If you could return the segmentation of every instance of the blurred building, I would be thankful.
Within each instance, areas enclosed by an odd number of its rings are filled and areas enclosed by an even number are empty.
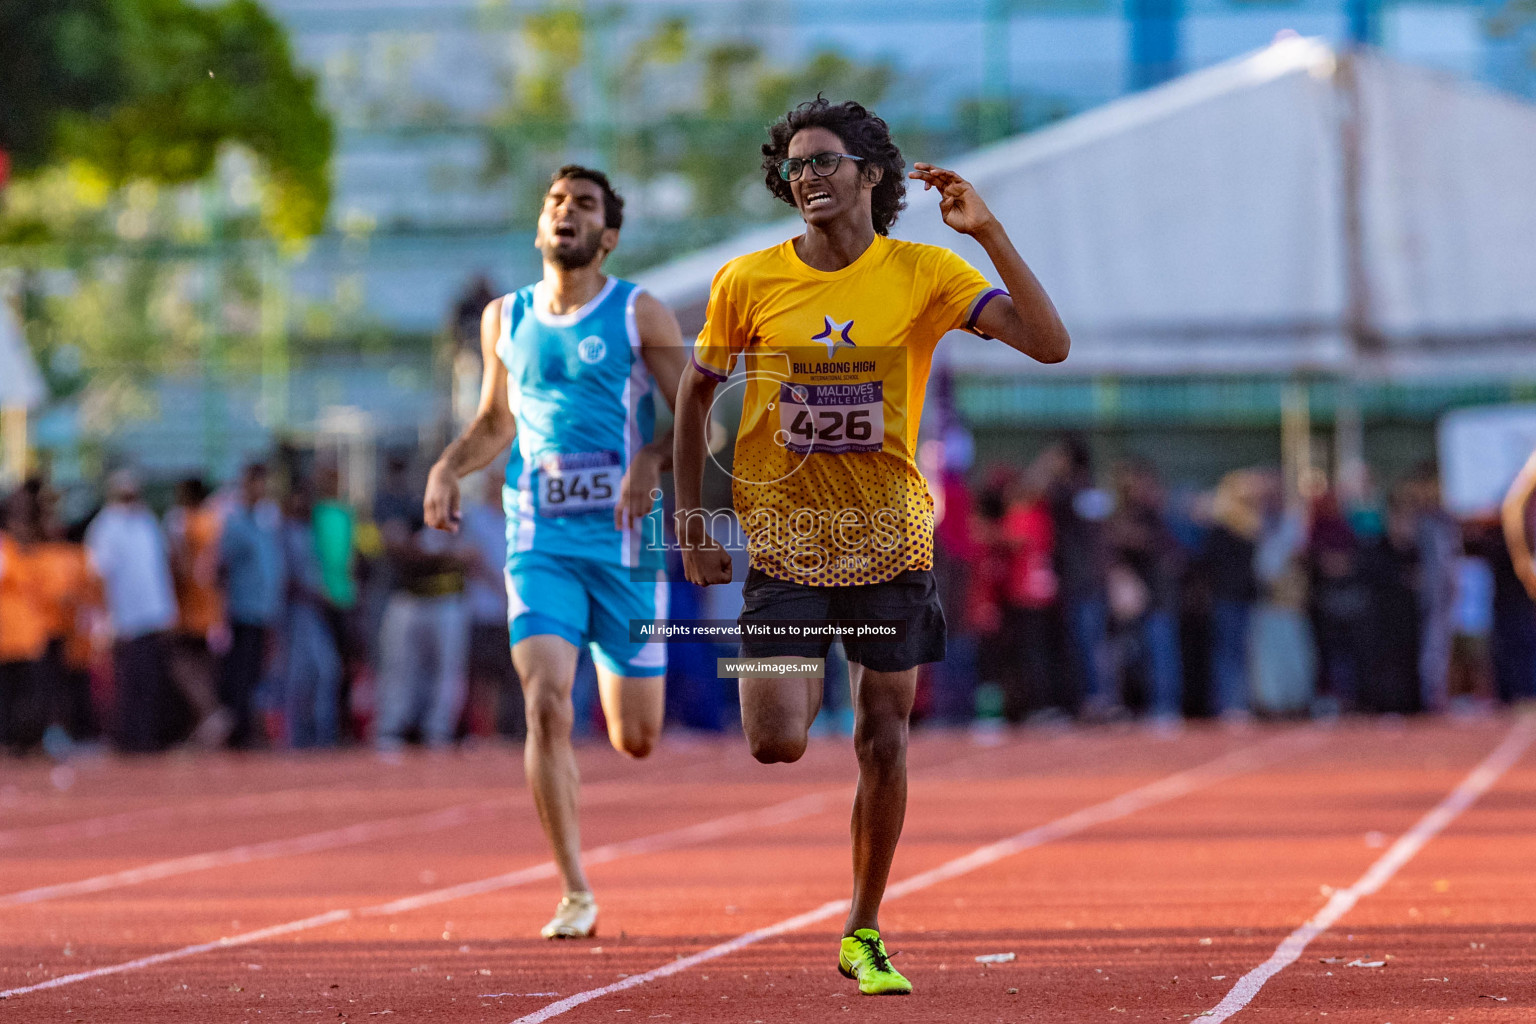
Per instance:
[[[923,0],[894,4],[865,0],[671,0],[535,5],[479,0],[265,0],[291,32],[297,55],[322,76],[324,96],[340,127],[332,233],[321,239],[293,277],[297,292],[314,296],[343,294],[387,325],[408,330],[435,329],[464,280],[481,270],[508,287],[537,273],[526,182],[502,173],[486,130],[505,118],[519,84],[551,58],[529,50],[529,20],[553,10],[576,15],[555,27],[580,36],[552,43],[556,61],[563,45],[582,61],[569,78],[570,155],[614,164],[634,203],[624,251],[651,259],[727,236],[738,224],[705,224],[677,180],[635,181],[605,145],[618,123],[661,114],[702,86],[699,67],[680,66],[648,76],[638,94],[614,99],[610,74],[645,48],[660,23],[679,18],[703,45],[741,41],[785,68],[826,49],[892,69],[895,78],[879,108],[902,136],[923,138],[925,155],[945,157],[1263,46],[1281,32],[1371,44],[1400,61],[1441,69],[1509,91],[1536,96],[1528,30],[1498,33],[1501,6],[1488,0],[1389,3],[1382,0],[1032,0]]]
[[[290,373],[285,381],[288,409],[280,425],[265,410],[264,382],[258,378],[235,378],[214,382],[195,374],[157,378],[145,390],[143,415],[124,419],[112,432],[112,456],[128,460],[152,479],[169,480],[190,473],[207,473],[217,480],[230,479],[247,462],[268,456],[280,443],[323,451],[339,459],[347,493],[360,499],[372,495],[375,456],[382,452],[408,450],[439,439],[420,435],[435,426],[444,401],[429,361],[392,358],[389,363],[348,359],[310,362]],[[34,424],[34,442],[53,454],[52,473],[66,482],[91,477],[90,467],[75,464],[83,444],[80,410],[76,402],[64,402],[39,415]]]
[[[0,487],[16,484],[26,473],[27,450],[29,445],[29,415],[44,399],[46,392],[42,378],[29,350],[18,319],[11,305],[8,288],[0,287]]]
[[[976,428],[982,460],[1061,427],[1092,428],[1110,450],[1151,454],[1176,474],[1206,477],[1229,465],[1279,461],[1281,405],[1306,411],[1322,459],[1338,422],[1387,472],[1425,457],[1431,421],[1446,407],[1531,397],[1530,377],[1464,361],[1453,374],[1342,373],[1343,356],[1377,340],[1353,307],[1369,292],[1382,316],[1410,306],[1420,289],[1412,275],[1356,289],[1341,232],[1350,215],[1327,183],[1345,174],[1346,153],[1321,112],[1341,95],[1306,66],[1291,66],[1284,87],[1315,102],[1261,108],[1283,131],[1242,115],[1250,91],[1226,89],[1226,121],[1195,101],[1234,78],[1218,65],[1289,32],[1322,40],[1330,53],[1364,41],[1395,66],[1433,70],[1510,95],[1536,96],[1532,25],[1505,20],[1504,0],[1387,3],[1368,0],[1000,0],[652,0],[525,3],[508,0],[263,0],[289,30],[298,60],[316,71],[338,130],[331,226],[292,264],[263,258],[260,348],[232,372],[216,338],[198,368],[145,386],[130,415],[106,415],[66,404],[42,415],[34,433],[65,475],[91,476],[90,458],[127,458],[167,475],[195,469],[226,477],[246,455],[282,439],[339,448],[361,468],[367,451],[439,441],[451,424],[449,358],[428,336],[446,337],[457,299],[479,274],[508,290],[539,274],[531,230],[545,165],[556,156],[608,165],[631,202],[614,270],[631,276],[657,266],[676,279],[679,255],[705,283],[732,246],[784,238],[783,211],[762,189],[753,149],[769,116],[747,101],[794,82],[785,102],[803,97],[820,53],[841,53],[848,65],[831,79],[883,83],[879,105],[910,158],[955,159],[988,182],[1050,197],[1048,152],[1089,153],[1085,132],[1121,149],[1121,169],[1154,168],[1187,211],[1188,186],[1220,191],[1234,243],[1251,243],[1246,261],[1207,258],[1184,290],[1124,276],[1139,266],[1162,272],[1178,264],[1156,250],[1124,250],[1120,277],[1059,262],[1068,225],[1009,221],[1073,326],[1079,347],[1059,373],[998,376],[956,342],[957,406]],[[1059,207],[1066,214],[1090,205],[1101,215],[1079,249],[1098,253],[1117,225],[1155,234],[1166,208],[1155,191],[1133,190],[1144,210],[1115,206],[1125,183],[1099,177],[1100,192]],[[645,170],[703,140],[696,162],[736,152],[747,173],[735,195],[708,197],[685,174]],[[1443,202],[1383,228],[1373,244],[1411,250],[1458,213]],[[1112,300],[1148,297],[1195,317],[1187,323],[1103,302],[1094,282]],[[1419,165],[1454,197],[1459,175],[1487,170],[1473,162]],[[1169,102],[1184,104],[1199,132],[1160,132]],[[1264,363],[1287,330],[1309,360]],[[1145,359],[1198,348],[1209,361],[1179,369]],[[1297,190],[1278,200],[1265,175],[1308,166],[1287,179]],[[1222,311],[1199,303],[1218,296],[1253,298],[1254,305]],[[1494,233],[1513,224],[1495,206],[1481,223]],[[528,113],[529,97],[545,96],[544,122]],[[1144,331],[1133,352],[1113,330]],[[1114,309],[1125,314],[1121,326],[1094,322]],[[669,25],[686,28],[687,47],[668,35]],[[902,230],[922,219],[916,200]],[[1455,112],[1424,124],[1458,125]],[[1221,241],[1182,237],[1180,247]]]
[[[1450,407],[1536,397],[1536,196],[1527,185],[1536,162],[1536,105],[1370,51],[1347,53],[1318,40],[1290,37],[1254,53],[1180,78],[955,161],[1016,239],[1074,335],[1072,357],[1060,365],[1040,366],[997,343],[956,332],[939,351],[961,414],[982,433],[979,457],[1021,456],[1020,442],[1066,428],[1092,430],[1113,453],[1148,457],[1179,478],[1210,480],[1229,468],[1258,463],[1358,474],[1367,461],[1392,476],[1431,456],[1435,418]],[[640,282],[678,312],[686,333],[701,327],[713,271],[732,257],[780,242],[800,229],[788,218],[651,270]],[[987,273],[991,266],[980,246],[943,225],[936,192],[913,192],[893,235],[952,248]]]

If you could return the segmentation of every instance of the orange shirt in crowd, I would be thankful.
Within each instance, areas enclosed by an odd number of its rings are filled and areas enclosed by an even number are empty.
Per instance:
[[[44,589],[47,572],[41,545],[22,546],[7,535],[0,535],[0,662],[34,661],[43,658],[49,639],[48,605],[38,597]]]
[[[179,610],[178,630],[188,635],[205,636],[223,620],[224,610],[217,584],[216,570],[221,520],[212,503],[207,502],[195,509],[177,509],[167,521],[172,542],[175,594]]]
[[[39,593],[48,627],[48,638],[63,640],[66,660],[74,667],[83,667],[91,661],[91,628],[85,618],[89,609],[100,607],[102,600],[101,585],[90,565],[89,556],[83,544],[54,540],[37,546],[43,572]]]

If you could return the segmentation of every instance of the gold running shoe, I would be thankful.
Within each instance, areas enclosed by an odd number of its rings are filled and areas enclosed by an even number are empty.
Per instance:
[[[587,938],[595,935],[598,913],[594,895],[589,891],[573,891],[565,894],[559,904],[553,918],[541,930],[541,935],[547,939]]]
[[[857,981],[862,994],[871,995],[910,994],[912,990],[910,982],[892,967],[879,934],[875,929],[857,929],[854,934],[841,939],[839,970],[844,976]]]

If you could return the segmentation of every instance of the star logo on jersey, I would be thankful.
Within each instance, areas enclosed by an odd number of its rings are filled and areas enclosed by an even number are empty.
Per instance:
[[[828,351],[828,358],[834,358],[838,349],[845,347],[857,347],[855,342],[848,336],[854,323],[852,319],[843,323],[839,323],[829,316],[824,316],[825,325],[823,331],[813,336],[811,340],[824,343]]]

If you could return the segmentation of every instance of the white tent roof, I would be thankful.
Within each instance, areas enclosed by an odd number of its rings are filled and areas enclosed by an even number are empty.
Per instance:
[[[1536,108],[1432,71],[1398,65],[1370,53],[1343,58],[1321,41],[1290,37],[1259,51],[955,160],[952,166],[977,185],[1055,301],[1074,338],[1072,357],[1047,371],[1053,375],[1342,371],[1399,376],[1536,371],[1536,123]],[[757,229],[641,275],[641,283],[680,312],[686,330],[699,327],[712,274],[729,258],[774,244],[802,230],[798,218]],[[900,237],[949,246],[995,277],[979,246],[941,224],[936,195],[918,188],[893,233]],[[953,367],[973,372],[1019,372],[1033,366],[1000,345],[957,334],[946,343]],[[1355,308],[1363,311],[1360,346],[1348,329]]]
[[[0,407],[8,408],[13,407],[33,408],[42,402],[46,395],[44,383],[30,352],[19,322],[7,301],[0,294]]]

